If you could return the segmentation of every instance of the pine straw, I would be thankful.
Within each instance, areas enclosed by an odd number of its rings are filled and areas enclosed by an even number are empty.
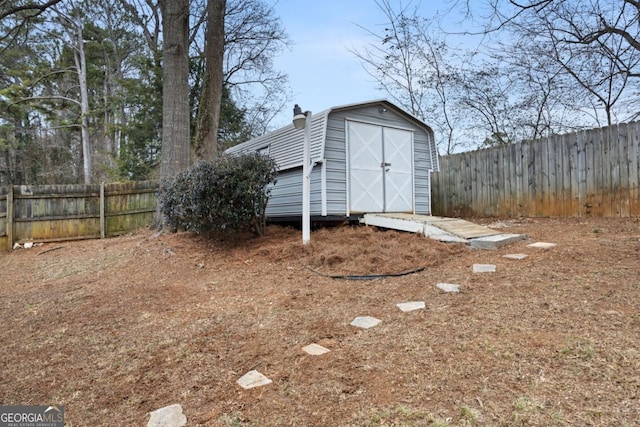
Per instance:
[[[191,237],[201,243],[194,243],[194,247],[201,244],[209,245],[210,250],[227,259],[245,258],[270,263],[291,263],[301,266],[307,267],[326,275],[369,275],[396,274],[427,267],[440,265],[452,256],[460,253],[466,249],[459,245],[450,245],[429,239],[416,234],[385,230],[374,227],[354,226],[343,226],[322,228],[313,232],[309,245],[301,245],[301,231],[289,227],[269,226],[265,236],[259,237],[249,234],[218,234],[207,236]]]

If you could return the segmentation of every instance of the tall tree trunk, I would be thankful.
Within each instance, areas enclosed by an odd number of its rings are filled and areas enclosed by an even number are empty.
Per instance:
[[[118,34],[113,22],[113,8],[117,6],[111,4],[111,1],[103,0],[101,4],[105,11],[105,16],[109,38],[109,43],[113,57],[113,65],[109,59],[109,53],[105,53],[105,59],[107,63],[107,74],[105,77],[105,107],[109,105],[107,101],[112,102],[109,98],[115,93],[119,93],[122,91],[120,82],[123,80],[123,60],[118,43]],[[105,133],[111,142],[111,146],[106,150],[112,155],[112,159],[119,159],[122,139],[122,127],[126,121],[124,106],[121,104],[114,108],[110,115],[114,131],[110,132],[108,128],[105,129]],[[105,108],[105,115],[111,112],[110,108]],[[109,126],[108,120],[105,120],[105,126]],[[111,64],[113,68],[113,74],[111,71]]]
[[[188,46],[189,14],[189,0],[159,0],[162,17],[163,41],[162,82],[162,143],[160,169],[160,179],[169,179],[174,177],[190,165],[190,111],[188,77],[189,69]],[[163,228],[164,221],[158,205],[152,227],[159,229]]]
[[[160,174],[161,178],[170,178],[187,168],[190,164],[190,116],[188,74],[189,69],[188,46],[189,12],[189,0],[160,0],[160,6],[162,15],[163,39],[163,64],[162,68],[163,78],[162,148]]]
[[[76,27],[76,48],[74,52],[74,58],[79,80],[81,115],[81,135],[83,158],[83,168],[84,184],[91,184],[92,174],[91,146],[90,142],[88,118],[89,110],[89,99],[87,83],[87,69],[84,45],[82,23],[73,21],[73,23]]]
[[[223,75],[224,39],[224,20],[226,5],[226,0],[208,0],[207,7],[207,22],[205,46],[205,77],[203,83],[202,99],[200,100],[195,141],[195,156],[197,160],[211,161],[217,156],[217,141],[222,95]]]

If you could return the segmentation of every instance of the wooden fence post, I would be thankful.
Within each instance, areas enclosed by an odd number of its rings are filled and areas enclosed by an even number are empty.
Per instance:
[[[105,184],[103,181],[100,185],[100,238],[103,239],[105,238]]]
[[[13,206],[14,194],[13,185],[8,185],[8,189],[6,201],[6,223],[7,246],[8,251],[13,249],[13,221],[14,211]]]

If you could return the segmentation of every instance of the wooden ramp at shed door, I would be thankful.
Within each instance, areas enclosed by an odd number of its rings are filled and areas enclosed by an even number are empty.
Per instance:
[[[374,215],[392,218],[396,218],[412,222],[427,224],[445,231],[456,236],[466,239],[470,239],[501,234],[500,232],[487,227],[472,222],[457,218],[450,218],[433,216],[396,213],[382,213]]]

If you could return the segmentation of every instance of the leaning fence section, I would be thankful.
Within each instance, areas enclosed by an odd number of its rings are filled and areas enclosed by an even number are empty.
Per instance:
[[[158,183],[149,181],[139,182],[116,183],[93,185],[49,185],[33,186],[21,185],[0,187],[0,248],[11,248],[15,243],[36,242],[45,242],[97,238],[122,234],[150,224],[156,211]]]
[[[555,136],[549,138],[442,157],[440,161],[440,171],[432,176],[433,210],[435,215],[450,216],[522,216],[575,217],[588,216],[611,217],[640,217],[639,179],[640,175],[640,121],[599,129]]]

